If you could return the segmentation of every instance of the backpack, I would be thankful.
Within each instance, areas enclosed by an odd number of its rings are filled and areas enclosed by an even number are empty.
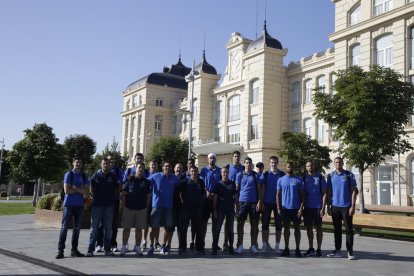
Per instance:
[[[72,170],[70,170],[69,173],[70,184],[73,185],[74,174]],[[86,175],[82,170],[81,175],[83,184],[85,184],[87,180],[86,181],[87,177]],[[60,194],[60,195],[62,202],[64,199],[65,194],[64,189],[64,183]]]

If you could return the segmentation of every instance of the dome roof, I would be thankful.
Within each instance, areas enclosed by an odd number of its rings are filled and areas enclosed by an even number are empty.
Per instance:
[[[126,91],[135,89],[146,84],[153,84],[163,86],[165,86],[182,89],[187,89],[188,85],[184,77],[191,72],[191,68],[186,67],[181,61],[181,57],[180,55],[177,64],[171,66],[170,68],[166,67],[163,68],[163,72],[158,72],[152,73],[130,84],[126,89]]]
[[[201,63],[196,66],[195,69],[196,72],[202,72],[208,74],[217,75],[217,72],[215,68],[206,61],[205,52],[205,50],[203,50],[203,55]]]
[[[248,53],[255,50],[256,49],[263,48],[264,46],[276,49],[284,50],[283,49],[282,43],[268,34],[267,30],[266,21],[265,19],[264,26],[264,27],[261,35],[254,41],[249,45],[246,52]]]

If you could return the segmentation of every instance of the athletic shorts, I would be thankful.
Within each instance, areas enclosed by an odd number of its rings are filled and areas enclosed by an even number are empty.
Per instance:
[[[239,206],[238,221],[244,221],[246,220],[248,215],[250,220],[254,220],[259,218],[259,213],[256,209],[257,203],[249,202],[239,202]]]
[[[289,226],[292,221],[293,223],[293,225],[299,225],[301,222],[301,217],[298,217],[298,209],[282,209],[282,215],[283,225],[284,227]]]
[[[264,203],[264,209],[262,213],[262,230],[269,230],[269,227],[271,219],[272,212],[273,212],[276,230],[281,232],[282,228],[282,219],[280,215],[279,215],[277,211],[277,207],[276,203]]]
[[[125,207],[124,209],[123,207],[121,226],[125,229],[129,229],[134,228],[139,229],[143,229],[147,227],[147,208],[139,210],[132,210]]]
[[[164,227],[170,230],[173,226],[173,209],[171,208],[159,208],[153,207],[151,212],[150,225],[151,227],[155,228]]]
[[[305,208],[303,218],[304,216],[304,225],[307,226],[320,226],[322,223],[322,218],[320,215],[320,208]]]

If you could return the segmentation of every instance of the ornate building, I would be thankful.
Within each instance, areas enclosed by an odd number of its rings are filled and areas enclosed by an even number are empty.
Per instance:
[[[191,132],[193,150],[198,156],[198,164],[205,164],[208,152],[217,152],[219,165],[231,162],[231,151],[241,150],[243,156],[249,155],[255,161],[265,161],[280,150],[280,136],[283,131],[302,131],[332,149],[337,148],[340,141],[332,140],[329,126],[312,115],[315,107],[312,101],[313,88],[320,87],[327,93],[333,93],[334,71],[354,65],[358,65],[365,69],[374,64],[390,67],[404,75],[407,81],[414,80],[414,0],[331,0],[335,6],[335,32],[328,37],[335,47],[314,53],[310,56],[284,66],[284,58],[287,52],[280,41],[270,35],[265,24],[261,35],[255,40],[246,39],[239,33],[233,33],[227,44],[227,66],[223,74],[219,75],[214,67],[207,62],[204,52],[201,62],[195,68],[195,73],[192,78],[184,78],[192,70],[182,64],[180,58],[177,64],[164,69],[162,73],[153,73],[129,85],[123,92],[124,110],[121,114],[123,121],[122,150],[132,157],[136,151],[146,153],[159,137],[172,135],[187,138]],[[385,163],[366,171],[364,175],[364,192],[366,204],[413,205],[414,181],[414,151],[400,156],[389,157]],[[414,125],[409,123],[407,130],[414,145]],[[193,110],[190,118],[185,110]],[[347,167],[357,175],[355,168]],[[192,127],[189,133],[190,120]]]

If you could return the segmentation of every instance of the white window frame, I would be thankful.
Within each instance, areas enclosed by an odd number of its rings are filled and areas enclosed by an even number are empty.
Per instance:
[[[375,50],[376,64],[380,65],[380,66],[392,68],[393,56],[393,36],[392,34],[388,34],[383,36],[382,36],[375,40]]]
[[[373,10],[374,16],[377,16],[387,12],[393,9],[393,0],[374,0],[374,7],[373,5],[374,11]]]
[[[306,118],[303,120],[304,132],[305,134],[311,137],[312,137],[312,119],[310,118]]]
[[[350,47],[350,56],[351,66],[359,66],[360,64],[360,44],[355,44]]]
[[[215,141],[218,142],[222,142],[223,136],[223,129],[221,127],[217,127],[216,125],[215,130]]]
[[[215,106],[215,124],[219,124],[221,123],[223,108],[223,102],[221,101],[216,101]]]
[[[300,104],[300,97],[301,87],[300,82],[296,82],[294,83],[293,83],[292,100],[292,107],[298,107]]]
[[[361,20],[361,5],[359,4],[350,12],[349,19],[349,25],[352,26],[358,24]]]
[[[252,115],[250,121],[251,122],[250,129],[250,136],[251,140],[254,140],[259,139],[259,116],[257,115]]]
[[[253,81],[252,84],[250,99],[250,104],[254,105],[259,103],[259,80],[257,79]]]
[[[228,143],[237,144],[241,143],[240,142],[240,125],[231,125],[229,126],[228,127]]]
[[[413,194],[414,194],[414,158],[413,158],[410,163],[410,187],[411,185],[410,193]]]
[[[291,131],[297,133],[300,131],[300,124],[299,120],[293,120],[292,123],[291,127]]]
[[[228,105],[229,109],[228,116],[228,121],[230,122],[238,120],[240,120],[240,95],[235,95],[229,99],[229,103]]]
[[[197,101],[195,98],[192,102],[192,120],[194,121],[198,119],[198,108]]]
[[[308,79],[306,80],[305,81],[305,104],[309,104],[311,103],[312,93],[312,79]]]
[[[409,50],[411,50],[410,54],[411,52],[410,61],[410,69],[413,70],[414,68],[414,25],[412,28],[411,26],[410,35],[410,45],[411,49]]]
[[[159,134],[161,132],[162,128],[162,117],[158,115],[155,116],[155,121],[154,128],[155,132]]]
[[[317,83],[319,91],[319,92],[324,93],[325,93],[326,89],[326,79],[325,75],[320,75],[317,79]]]
[[[163,106],[163,102],[161,98],[157,98],[156,101],[156,106],[158,106],[162,107]]]
[[[317,123],[318,125],[318,129],[317,138],[318,142],[322,142],[324,141],[325,131],[325,123],[322,119],[318,119]]]

